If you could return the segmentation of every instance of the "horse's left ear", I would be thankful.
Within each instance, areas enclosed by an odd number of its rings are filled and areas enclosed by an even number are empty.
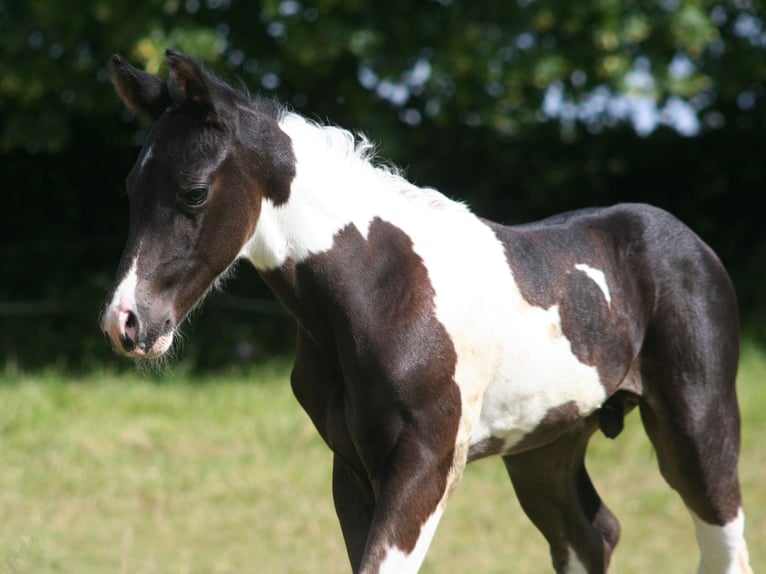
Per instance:
[[[110,68],[112,81],[118,94],[128,108],[146,120],[155,121],[164,112],[171,102],[171,97],[166,82],[157,76],[138,69],[132,66],[119,55],[115,54],[112,58]]]
[[[181,98],[190,100],[204,107],[213,107],[213,94],[215,87],[209,76],[195,60],[176,50],[166,49],[166,57],[171,79]]]

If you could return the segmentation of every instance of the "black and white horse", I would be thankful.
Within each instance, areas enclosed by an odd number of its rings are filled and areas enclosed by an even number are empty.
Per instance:
[[[117,56],[112,61],[112,79],[126,106],[155,123],[126,182],[131,206],[129,235],[113,287],[102,309],[101,326],[119,352],[132,357],[155,358],[167,352],[182,321],[222,274],[240,257],[250,261],[298,323],[297,352],[291,380],[295,395],[334,454],[333,498],[354,573],[417,572],[450,496],[469,461],[500,454],[524,511],[547,539],[556,572],[605,572],[619,536],[619,522],[598,497],[583,463],[588,440],[598,428],[612,438],[620,432],[624,415],[636,405],[656,451],[662,474],[687,505],[699,539],[701,573],[748,573],[749,567],[737,470],[740,424],[735,385],[738,356],[738,311],[731,283],[716,255],[691,231],[668,213],[643,204],[571,212],[529,225],[507,227],[477,217],[468,208],[431,189],[418,188],[393,171],[374,166],[368,143],[339,128],[317,125],[270,102],[251,99],[228,86],[181,53],[167,51],[168,81],[136,69]]]

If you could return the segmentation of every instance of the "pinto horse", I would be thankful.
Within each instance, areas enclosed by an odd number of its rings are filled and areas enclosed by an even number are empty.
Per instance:
[[[297,322],[297,351],[290,382],[296,397],[333,453],[333,499],[354,573],[409,573],[418,571],[449,497],[470,460],[501,455],[523,509],[549,542],[553,566],[557,572],[605,572],[620,532],[619,523],[597,494],[583,463],[588,440],[598,428],[611,438],[620,432],[625,414],[637,405],[666,481],[681,495],[695,525],[703,573],[750,573],[738,476],[740,421],[735,386],[738,357],[738,312],[733,287],[717,256],[690,230],[668,213],[647,205],[627,204],[568,213],[510,228],[478,217],[467,208],[432,189],[415,187],[395,171],[374,165],[369,143],[340,128],[318,125],[270,101],[252,99],[227,85],[180,52],[167,51],[168,80],[138,70],[116,55],[111,62],[112,80],[128,108],[155,123],[126,182],[130,207],[129,233],[115,281],[102,309],[101,327],[119,353],[132,357],[154,359],[168,352],[180,323],[238,258],[249,260]]]

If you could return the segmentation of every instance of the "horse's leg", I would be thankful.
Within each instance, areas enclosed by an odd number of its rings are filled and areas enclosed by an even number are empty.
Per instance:
[[[433,450],[433,445],[411,433],[398,441],[384,469],[373,477],[372,482],[375,495],[375,505],[364,556],[358,572],[365,574],[380,574],[384,573],[413,574],[419,570],[440,520],[450,491],[462,471],[454,468],[454,455],[452,451],[444,452]]]
[[[333,496],[336,512],[339,520],[352,570],[356,573],[360,568],[368,537],[374,509],[374,499],[370,484],[336,454],[334,458],[333,475]]]
[[[744,522],[737,468],[740,443],[740,418],[735,386],[738,357],[738,332],[736,304],[732,290],[722,273],[714,273],[719,266],[711,259],[700,259],[705,264],[694,270],[708,274],[701,280],[686,277],[682,292],[671,291],[660,301],[655,320],[648,331],[641,353],[643,396],[639,404],[643,422],[648,435],[656,450],[660,469],[667,482],[679,493],[692,515],[701,553],[700,572],[737,574],[751,572],[743,532]]]
[[[409,437],[400,438],[382,469],[368,478],[359,458],[348,459],[335,454],[333,473],[333,493],[335,505],[353,571],[367,574],[395,572],[401,574],[417,572],[424,558],[442,514],[451,484],[459,474],[453,467],[455,457],[451,448],[441,454],[421,438],[410,433]]]
[[[351,404],[337,365],[327,360],[327,354],[310,339],[299,333],[295,365],[290,379],[295,395],[314,423],[321,436],[334,452],[333,491],[335,505],[353,571],[359,573],[395,572],[402,574],[417,572],[435,531],[450,489],[462,474],[466,453],[456,454],[455,437],[459,421],[459,392],[450,380],[445,385],[446,391],[421,404],[417,412],[404,417],[401,413],[373,405],[367,411],[357,412]]]
[[[597,427],[596,418],[590,417],[579,427],[569,432],[545,447],[503,457],[504,461],[522,508],[548,541],[554,568],[559,573],[602,573],[606,571],[611,553],[619,539],[620,528],[617,519],[601,501],[586,471],[584,457],[589,438]]]
[[[738,574],[751,572],[744,535],[744,519],[737,468],[740,437],[740,420],[734,385],[736,365],[730,365],[723,374],[719,370],[720,364],[712,366],[717,359],[697,355],[694,361],[678,362],[674,357],[658,357],[644,362],[644,397],[639,404],[643,423],[657,454],[660,470],[667,482],[679,493],[690,512],[695,526],[701,558],[699,572],[707,574],[717,573]]]
[[[359,459],[356,448],[347,428],[344,386],[336,364],[327,360],[327,354],[300,330],[298,337],[296,359],[291,376],[291,383],[295,396],[312,420],[321,436],[334,452],[333,477],[333,498],[352,570],[357,573],[361,564],[372,519],[374,504],[374,495],[363,464]]]
[[[689,419],[688,404],[679,411],[673,400],[659,405],[655,399],[640,402],[640,412],[648,435],[656,450],[660,469],[667,482],[679,493],[690,512],[695,526],[701,558],[699,573],[718,573],[739,574],[752,572],[749,565],[747,548],[744,538],[744,520],[737,471],[737,446],[739,438],[739,419],[736,406],[727,401],[705,405],[697,414],[697,418]]]

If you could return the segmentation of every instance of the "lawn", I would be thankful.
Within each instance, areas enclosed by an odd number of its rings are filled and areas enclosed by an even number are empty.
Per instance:
[[[173,573],[331,573],[349,571],[330,497],[330,455],[291,396],[285,364],[272,364],[245,375],[224,375],[191,381],[171,375],[159,379],[140,375],[93,374],[77,381],[54,374],[6,375],[0,387],[0,573]],[[623,524],[623,537],[612,564],[616,573],[695,572],[697,556],[692,527],[682,503],[661,479],[637,415],[631,415],[624,433],[614,442],[597,435],[592,442],[588,461],[594,483]],[[519,508],[501,462],[491,458],[471,465],[449,506],[423,569],[427,573],[534,573],[550,571],[547,546]],[[744,420],[741,470],[752,564],[756,572],[766,569],[766,450],[760,444],[766,433],[766,351],[748,346],[743,357],[739,386]]]

